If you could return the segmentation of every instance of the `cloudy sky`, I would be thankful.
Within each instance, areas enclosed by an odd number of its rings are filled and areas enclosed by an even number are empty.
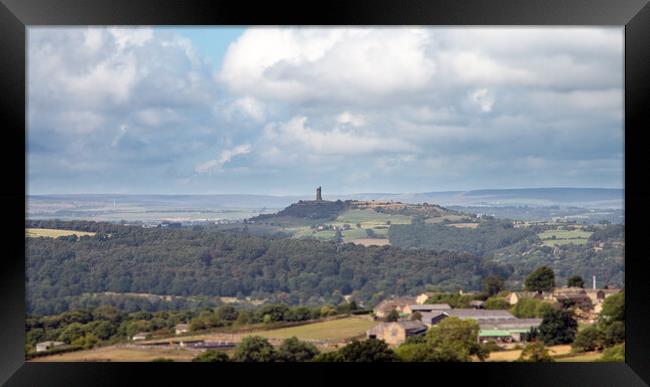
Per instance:
[[[30,28],[28,32],[28,193],[197,193],[309,194],[320,184],[327,193],[420,192],[490,188],[554,187],[623,187],[623,28],[217,28]]]

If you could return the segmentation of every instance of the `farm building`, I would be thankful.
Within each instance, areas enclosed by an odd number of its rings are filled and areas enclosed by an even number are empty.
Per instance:
[[[64,342],[54,341],[44,341],[46,342],[41,342],[36,344],[36,352],[42,352],[47,351],[53,348],[61,346],[65,344]]]
[[[484,307],[485,301],[475,300],[470,302],[470,306],[476,309],[483,309]]]
[[[398,321],[400,322],[380,323],[366,332],[368,338],[374,338],[382,340],[391,345],[398,345],[403,343],[408,337],[424,334],[427,329],[426,325],[418,321]]]
[[[518,319],[509,312],[510,311],[504,310],[497,310],[475,309],[453,309],[442,312],[446,315],[450,317],[457,317],[463,320],[470,319],[476,320],[479,324],[482,320],[509,319]]]
[[[593,308],[592,302],[585,289],[577,287],[569,287],[565,288],[556,288],[553,292],[553,297],[557,302],[564,303],[570,302],[581,309],[586,310],[592,310]]]
[[[443,310],[449,310],[453,308],[447,304],[417,304],[413,305],[407,305],[402,309],[403,313],[407,314],[411,314],[416,312],[423,313],[429,313],[434,311]]]
[[[147,333],[145,332],[138,332],[140,333],[136,333],[132,338],[133,341],[145,340],[147,337]]]
[[[416,303],[419,304],[424,304],[430,297],[434,295],[434,293],[430,292],[420,293],[416,298]]]
[[[436,324],[443,319],[449,316],[443,312],[445,311],[435,311],[433,312],[427,312],[421,313],[421,322],[425,324],[428,328]]]
[[[602,309],[602,304],[606,298],[612,295],[619,293],[622,289],[614,288],[607,289],[586,289],[585,291],[587,295],[590,299],[594,307],[593,312],[598,315]]]
[[[400,313],[405,313],[403,309],[409,305],[415,304],[415,297],[399,297],[397,298],[392,298],[384,300],[377,305],[373,310],[375,316],[379,318],[383,318],[387,316],[392,310],[396,310]]]
[[[479,321],[480,328],[479,335],[481,341],[483,336],[487,339],[490,338],[497,341],[508,342],[518,342],[526,340],[526,335],[534,328],[539,328],[543,320],[539,318],[516,319],[500,319],[488,320],[488,319]],[[508,333],[509,339],[502,336],[494,335],[491,338],[488,333],[492,334],[496,331]]]
[[[189,324],[177,324],[175,327],[175,334],[178,335],[189,332]]]

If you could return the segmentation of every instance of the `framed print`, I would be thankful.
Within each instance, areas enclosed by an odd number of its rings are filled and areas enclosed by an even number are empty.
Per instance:
[[[2,381],[10,385],[126,384],[221,377],[311,380],[333,383],[342,369],[363,379],[413,383],[402,375],[441,375],[499,385],[643,385],[648,383],[648,287],[643,266],[643,223],[647,216],[646,148],[650,8],[646,2],[501,1],[488,5],[478,1],[274,3],[200,2],[77,2],[2,1],[2,109],[6,122],[5,161],[5,260],[0,280]]]

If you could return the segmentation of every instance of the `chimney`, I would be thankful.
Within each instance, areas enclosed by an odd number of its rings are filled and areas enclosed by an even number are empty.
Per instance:
[[[320,185],[316,190],[316,201],[322,201],[321,189]]]
[[[596,290],[596,277],[594,274],[592,277],[592,282],[593,290]]]

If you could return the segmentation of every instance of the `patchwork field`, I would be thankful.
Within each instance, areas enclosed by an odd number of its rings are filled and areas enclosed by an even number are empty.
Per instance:
[[[72,230],[53,229],[39,228],[26,228],[26,237],[48,237],[55,238],[63,236],[76,235],[80,237],[83,236],[91,236],[96,234],[93,232],[88,232]]]
[[[580,230],[549,230],[541,233],[537,234],[539,238],[543,241],[544,245],[550,246],[559,245],[563,245],[572,243],[575,244],[583,244],[587,243],[588,239],[592,233]]]

